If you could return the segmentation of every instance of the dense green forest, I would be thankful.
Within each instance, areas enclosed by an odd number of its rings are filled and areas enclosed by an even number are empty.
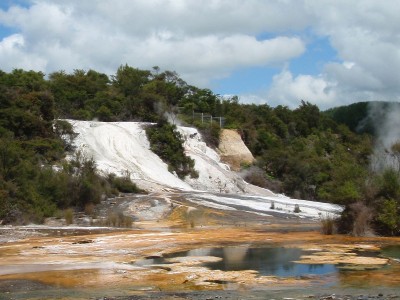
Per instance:
[[[338,223],[340,232],[362,234],[369,226],[379,233],[400,235],[400,192],[399,169],[389,167],[382,170],[371,170],[370,165],[374,142],[372,122],[371,130],[357,131],[367,112],[367,102],[322,113],[316,105],[300,100],[298,109],[290,109],[285,106],[272,107],[268,105],[241,104],[237,97],[222,97],[207,89],[202,89],[189,85],[174,72],[160,70],[157,66],[150,70],[141,70],[123,64],[112,77],[95,71],[76,70],[70,74],[61,71],[45,75],[40,72],[15,70],[10,73],[0,72],[0,220],[7,222],[41,221],[61,209],[72,206],[81,208],[90,203],[97,203],[101,198],[119,190],[135,191],[126,178],[102,177],[96,174],[94,162],[78,155],[75,160],[67,163],[64,159],[66,151],[73,150],[65,137],[73,138],[74,134],[67,122],[58,120],[67,119],[114,121],[144,121],[155,122],[158,128],[147,133],[156,145],[174,145],[174,126],[165,122],[167,117],[198,127],[210,145],[218,145],[219,123],[202,123],[194,117],[194,112],[225,117],[225,127],[237,129],[248,147],[257,159],[256,166],[250,169],[247,180],[293,197],[341,204],[347,207]],[[184,171],[180,176],[194,175],[190,170],[191,161],[183,157],[176,157],[178,169]],[[396,143],[381,155],[391,158],[400,158],[400,146]],[[157,130],[164,130],[164,135],[157,134]],[[166,153],[171,150],[166,147],[162,149]],[[157,137],[166,138],[164,142]],[[340,116],[347,116],[343,121]]]
[[[367,133],[373,136],[377,136],[377,124],[382,123],[387,117],[388,112],[393,111],[400,111],[400,103],[396,102],[384,102],[372,101],[370,102],[359,102],[344,106],[332,108],[324,112],[323,113],[331,118],[338,123],[347,125],[351,131],[362,134]]]
[[[64,158],[67,150],[72,150],[70,142],[74,136],[71,125],[65,121],[57,120],[57,114],[62,110],[55,98],[51,81],[44,79],[44,74],[31,71],[15,70],[9,74],[0,71],[0,223],[16,223],[41,222],[47,217],[61,214],[63,210],[71,207],[82,210],[87,206],[99,203],[102,197],[123,192],[137,192],[141,191],[127,177],[119,178],[111,174],[105,177],[98,175],[94,161],[79,154],[73,159],[67,162]],[[75,98],[70,102],[73,103],[79,98]],[[71,88],[66,93],[72,92]]]

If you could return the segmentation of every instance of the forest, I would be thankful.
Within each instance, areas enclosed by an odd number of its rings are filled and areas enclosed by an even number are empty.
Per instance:
[[[42,222],[46,217],[57,215],[69,207],[84,210],[86,206],[96,204],[103,198],[121,192],[142,192],[127,177],[119,178],[112,174],[100,176],[92,159],[78,155],[72,160],[65,160],[66,155],[72,150],[73,131],[66,119],[113,121],[143,121],[156,123],[147,133],[155,148],[163,150],[180,177],[196,175],[192,168],[194,163],[180,154],[183,150],[173,141],[180,138],[171,124],[165,121],[172,116],[174,122],[198,127],[209,144],[217,148],[220,128],[218,122],[204,123],[193,117],[196,112],[224,118],[224,127],[238,130],[246,144],[256,158],[254,166],[241,166],[248,181],[292,197],[341,204],[346,208],[337,223],[338,232],[362,235],[371,229],[380,234],[400,236],[400,143],[396,142],[379,153],[374,151],[377,137],[374,124],[370,119],[361,131],[359,126],[368,117],[368,103],[359,103],[322,112],[316,105],[300,100],[298,108],[292,109],[281,105],[274,107],[268,105],[242,104],[236,96],[228,98],[188,84],[175,72],[161,71],[157,66],[149,70],[141,70],[127,65],[123,65],[111,76],[92,70],[76,70],[70,74],[60,71],[46,75],[41,72],[16,69],[9,73],[0,71],[0,220],[3,224],[12,223]],[[376,169],[370,166],[374,159],[389,162]],[[174,146],[176,150],[168,149],[168,145]],[[390,109],[390,104],[386,103],[386,109]]]

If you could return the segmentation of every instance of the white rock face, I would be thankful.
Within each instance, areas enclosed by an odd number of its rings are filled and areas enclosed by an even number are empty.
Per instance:
[[[73,129],[78,135],[75,140],[75,144],[77,151],[81,151],[87,158],[91,157],[95,160],[98,170],[105,173],[114,173],[119,176],[129,173],[132,180],[136,182],[141,188],[153,190],[162,187],[172,188],[184,190],[192,190],[190,186],[168,171],[168,167],[157,155],[152,152],[144,130],[144,123],[130,122],[115,122],[111,123],[88,121],[68,121],[73,125]]]
[[[184,146],[186,154],[195,160],[195,168],[199,173],[199,178],[195,179],[189,178],[185,179],[194,189],[201,190],[212,191],[222,193],[241,193],[246,192],[246,183],[236,174],[230,171],[229,166],[221,162],[219,156],[216,151],[206,146],[206,145],[202,140],[200,133],[195,128],[183,127],[178,128],[185,140]]]
[[[111,122],[81,121],[69,120],[78,136],[75,140],[75,145],[86,157],[94,159],[99,170],[104,173],[114,173],[120,176],[130,174],[131,179],[142,188],[149,190],[165,189],[196,190],[204,190],[214,192],[222,192],[241,193],[246,192],[246,183],[237,175],[229,170],[228,166],[220,162],[219,155],[202,141],[200,133],[195,128],[183,127],[178,128],[185,140],[184,147],[187,155],[195,160],[195,168],[200,176],[196,179],[188,178],[184,181],[168,171],[168,167],[157,155],[152,152],[144,130],[146,123],[134,122]]]
[[[317,218],[325,213],[334,214],[340,212],[342,208],[336,205],[288,198],[284,196],[275,194],[270,191],[246,183],[225,164],[221,163],[219,155],[202,141],[200,133],[195,128],[183,127],[178,128],[185,140],[184,145],[186,154],[195,160],[195,168],[199,174],[198,179],[187,178],[183,181],[168,171],[168,166],[155,154],[151,150],[143,127],[149,124],[134,122],[118,122],[110,123],[90,121],[81,121],[69,120],[78,135],[74,142],[77,149],[88,158],[93,158],[99,171],[105,173],[114,173],[120,176],[129,174],[132,180],[140,187],[150,192],[155,191],[193,191],[193,199],[196,203],[220,209],[232,210],[239,209],[250,209],[259,213],[271,212],[271,203],[274,202],[277,208],[272,211],[293,214],[295,204],[299,205],[302,212],[297,216]],[[228,195],[219,195],[214,193],[242,194],[241,198]]]

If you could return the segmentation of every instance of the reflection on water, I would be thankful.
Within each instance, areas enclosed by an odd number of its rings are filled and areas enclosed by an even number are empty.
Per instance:
[[[337,271],[336,266],[331,264],[302,264],[294,262],[300,260],[302,255],[308,253],[298,248],[285,248],[281,247],[253,248],[243,246],[243,247],[207,248],[196,249],[184,252],[180,252],[169,255],[165,257],[166,259],[175,257],[198,256],[210,256],[223,258],[216,262],[208,262],[203,265],[214,270],[231,271],[254,270],[260,273],[260,275],[270,275],[282,277],[294,277],[306,275],[319,275],[333,273]],[[164,259],[159,259],[152,262],[159,263],[165,263]]]
[[[381,252],[382,256],[397,260],[399,261],[400,259],[400,245],[392,245],[390,246],[384,247]]]

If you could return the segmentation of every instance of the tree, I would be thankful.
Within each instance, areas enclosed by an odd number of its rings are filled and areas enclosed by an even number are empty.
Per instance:
[[[12,180],[16,175],[16,170],[21,160],[21,150],[18,144],[11,139],[7,138],[0,138],[0,178],[5,181]]]
[[[378,197],[383,197],[386,199],[400,199],[400,175],[395,170],[391,168],[386,168],[383,172],[379,177],[380,178],[379,183],[379,188]]]
[[[116,75],[112,77],[112,82],[113,86],[117,88],[124,96],[128,96],[133,97],[138,95],[143,85],[149,82],[151,76],[151,72],[146,70],[141,70],[131,67],[126,64],[125,66],[120,66],[117,71]]]
[[[177,130],[175,125],[169,124],[164,118],[155,125],[147,127],[146,131],[150,144],[151,150],[159,156],[163,161],[167,163],[171,172],[175,172],[179,178],[183,179],[185,176],[189,175],[192,177],[198,177],[198,175],[194,168],[195,163],[193,159],[185,155],[183,145],[183,139],[181,135]]]
[[[399,175],[400,175],[400,141],[396,141],[398,142],[393,143],[391,147],[390,148],[389,154],[392,160],[393,169],[396,170]]]
[[[387,231],[389,231],[391,235],[396,235],[400,233],[400,221],[399,204],[396,200],[392,199],[387,199],[382,202],[382,207],[378,215],[377,220],[385,227]]]

